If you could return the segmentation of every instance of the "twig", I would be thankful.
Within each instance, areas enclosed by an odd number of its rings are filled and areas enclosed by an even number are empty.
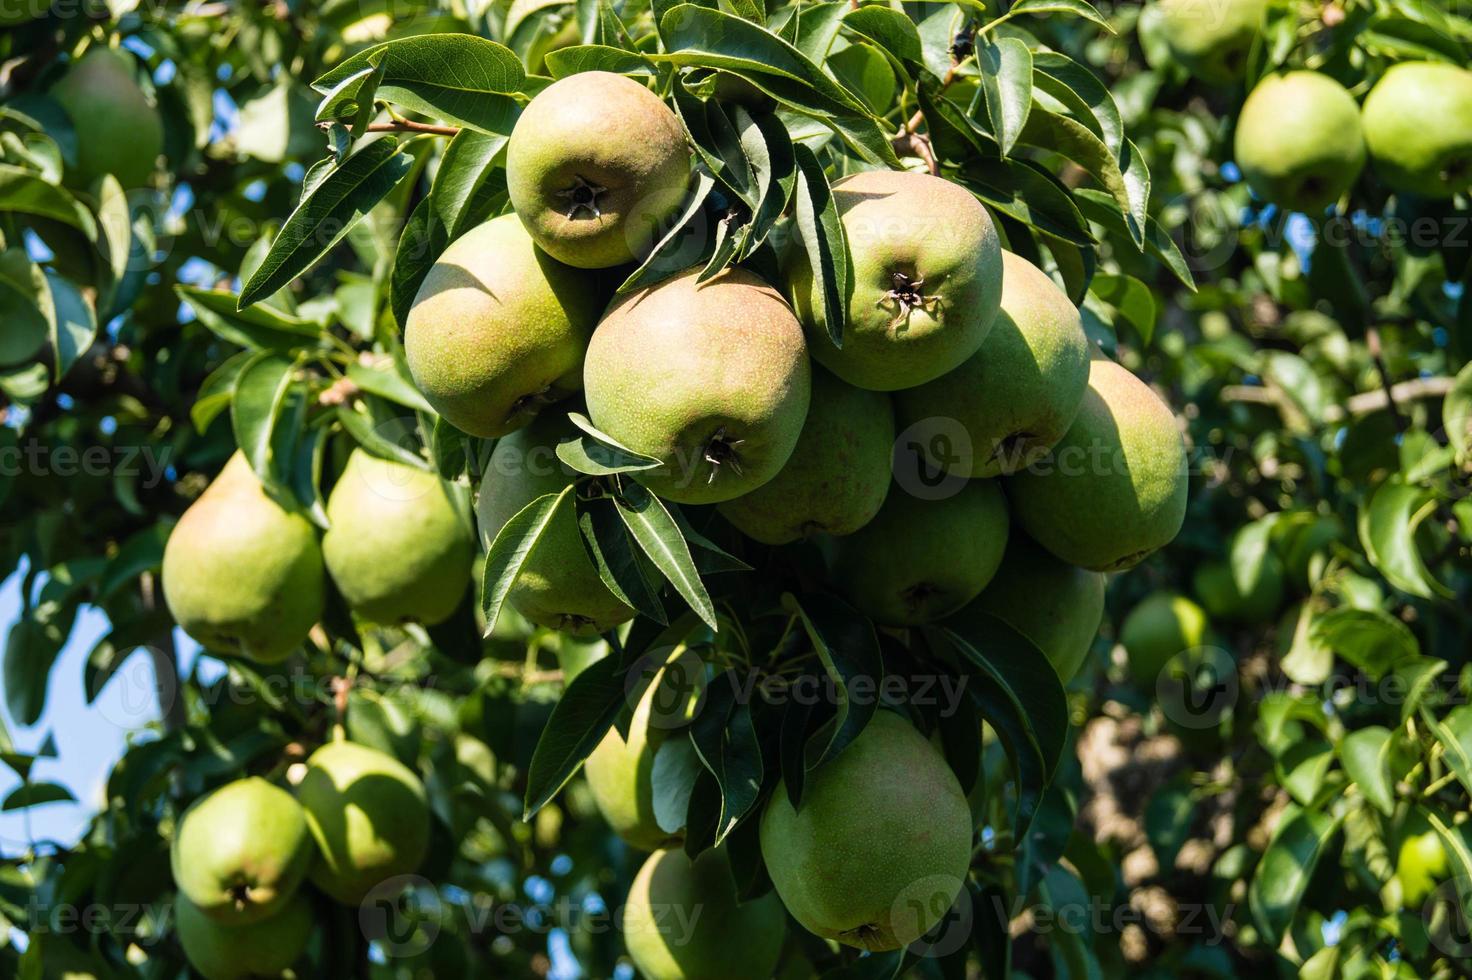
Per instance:
[[[1455,379],[1448,377],[1430,377],[1410,380],[1394,384],[1390,388],[1361,393],[1348,398],[1343,405],[1329,405],[1323,414],[1323,421],[1331,424],[1338,423],[1348,417],[1360,417],[1385,408],[1390,405],[1426,398],[1440,397],[1451,391]],[[1221,392],[1222,401],[1261,404],[1282,408],[1287,396],[1279,389],[1259,386],[1236,385],[1224,387]]]
[[[370,123],[367,127],[367,132],[406,132],[421,133],[454,137],[458,135],[461,131],[460,127],[449,126],[421,123],[404,119],[392,120],[394,121]]]
[[[1385,406],[1389,408],[1397,433],[1405,433],[1406,423],[1395,400],[1393,383],[1383,356],[1378,326],[1368,325],[1366,329],[1366,344],[1379,376],[1385,396]]]
[[[939,164],[928,136],[917,133],[904,133],[894,138],[892,145],[897,154],[903,154],[908,152],[924,161],[930,174],[936,176],[940,173]]]

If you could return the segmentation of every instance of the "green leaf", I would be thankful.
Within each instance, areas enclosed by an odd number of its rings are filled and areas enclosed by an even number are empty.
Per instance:
[[[991,208],[1032,228],[1081,249],[1092,251],[1096,243],[1084,217],[1070,192],[1052,175],[1032,161],[1015,159],[1006,161],[985,159],[970,161],[963,170],[961,181]]]
[[[430,196],[423,199],[415,206],[404,226],[395,254],[390,280],[390,303],[395,321],[402,330],[406,325],[408,315],[426,276],[449,243],[448,235],[435,211],[432,191]]]
[[[1113,27],[1094,7],[1083,0],[1019,0],[1008,9],[1011,15],[1029,14],[1042,15],[1053,13],[1069,13],[1093,23],[1112,34],[1116,33]]]
[[[589,665],[574,678],[553,707],[539,738],[528,768],[523,820],[529,819],[557,794],[610,729],[627,702],[624,666],[620,657],[609,655]]]
[[[576,437],[559,443],[557,453],[559,459],[578,472],[596,476],[608,476],[616,474],[651,470],[663,467],[665,463],[653,457],[633,451],[599,430],[582,413],[570,412],[568,418],[580,431]]]
[[[1357,786],[1364,797],[1387,817],[1393,815],[1396,800],[1389,767],[1392,732],[1383,726],[1373,725],[1350,732],[1338,744],[1338,753],[1346,773]]]
[[[520,60],[505,46],[472,34],[438,33],[406,37],[386,42],[357,53],[317,79],[312,85],[324,94],[363,70],[382,65],[383,72],[376,97],[418,112],[493,134],[509,135],[519,113],[519,103],[510,95],[522,92],[527,79]]]
[[[1143,246],[1147,215],[1149,183],[1142,156],[1127,141],[1124,155],[1115,154],[1091,129],[1070,117],[1034,105],[1019,140],[1028,145],[1055,152],[1075,162],[1097,180],[1110,195],[1126,221],[1126,227],[1137,246]]]
[[[347,378],[359,388],[414,410],[432,414],[434,410],[394,360],[388,359],[370,366],[359,359],[348,366]]]
[[[1278,514],[1270,514],[1238,529],[1232,536],[1230,551],[1230,563],[1234,583],[1240,594],[1249,595],[1257,589],[1262,578],[1270,547],[1270,537],[1278,518]]]
[[[95,340],[98,328],[96,313],[91,300],[69,281],[54,273],[47,272],[53,306],[53,316],[51,321],[52,377],[59,381]]]
[[[510,519],[497,534],[487,553],[483,580],[481,606],[485,615],[487,636],[494,627],[502,607],[541,536],[575,491],[570,484],[557,494],[546,494],[529,503]]]
[[[1379,609],[1338,608],[1316,619],[1310,638],[1331,648],[1343,658],[1361,669],[1373,680],[1378,680],[1397,665],[1419,655],[1419,645],[1415,637],[1404,623]]]
[[[1152,337],[1157,313],[1154,295],[1149,286],[1132,276],[1099,274],[1093,277],[1089,288],[1092,293],[1115,309],[1118,315],[1134,328],[1145,346],[1149,345]]]
[[[1472,362],[1468,362],[1456,375],[1452,387],[1445,397],[1442,412],[1443,427],[1449,444],[1455,452],[1457,460],[1465,466],[1472,458]],[[1472,295],[1472,290],[1466,290],[1461,307],[1466,310],[1472,310],[1472,301],[1466,298]]]
[[[1359,538],[1369,560],[1391,585],[1409,594],[1429,599],[1436,597],[1452,598],[1455,593],[1433,577],[1426,568],[1416,541],[1417,531],[1424,521],[1434,516],[1438,505],[1437,497],[1432,491],[1406,483],[1400,476],[1392,476],[1375,490],[1367,505],[1361,507],[1358,517]]]
[[[1091,221],[1102,226],[1113,237],[1134,242],[1134,237],[1124,217],[1114,204],[1114,199],[1106,193],[1090,188],[1078,188],[1073,191],[1072,199],[1080,211]],[[1181,283],[1194,292],[1197,287],[1190,268],[1175,242],[1154,217],[1147,221],[1143,251],[1163,264]]]
[[[620,296],[658,282],[688,268],[700,255],[705,243],[703,223],[696,221],[716,183],[715,178],[701,166],[695,169],[693,185],[678,216],[671,224],[669,229],[636,269],[626,278],[617,291]]]
[[[402,419],[395,417],[386,418],[380,413],[375,413],[369,397],[360,397],[351,404],[338,405],[334,415],[350,436],[366,451],[381,458],[393,460],[421,469],[430,469],[429,464],[410,440],[404,438],[405,432]]]
[[[413,159],[400,151],[398,141],[390,136],[371,142],[325,175],[303,198],[271,245],[269,252],[244,287],[239,303],[240,310],[275,292],[302,274],[347,236],[354,226],[412,170]]]
[[[761,749],[752,722],[750,704],[737,702],[737,695],[742,689],[741,679],[732,669],[714,679],[707,687],[705,703],[691,728],[690,736],[701,761],[719,784],[721,799],[714,844],[719,846],[752,809],[759,798],[764,771]]]
[[[1254,922],[1271,945],[1276,946],[1284,933],[1289,929],[1318,860],[1340,827],[1340,818],[1314,810],[1303,810],[1290,805],[1256,869],[1249,887],[1249,905]]]
[[[1033,100],[1033,57],[1026,44],[1017,38],[1005,37],[980,45],[977,49],[980,83],[977,102],[985,109],[990,125],[990,131],[999,145],[1002,157],[1010,155],[1025,126]],[[978,104],[973,104],[973,116],[978,110]]]
[[[654,75],[657,71],[653,63],[639,53],[605,45],[591,44],[567,47],[548,52],[544,57],[548,69],[554,78],[560,79],[575,74],[591,71],[602,71],[625,75]]]
[[[59,784],[49,783],[26,783],[17,788],[7,796],[0,810],[8,812],[50,803],[63,802],[76,802],[75,798],[69,790]]]
[[[799,242],[806,252],[814,280],[822,299],[821,308],[813,311],[835,346],[841,347],[846,322],[848,297],[853,277],[852,262],[835,198],[822,168],[812,150],[802,143],[793,146],[797,174],[795,197],[795,215]]]
[[[23,250],[16,248],[0,252],[0,318],[6,326],[0,334],[0,364],[13,365],[28,361],[36,355],[47,340],[51,329],[52,302],[47,276],[42,268],[30,260]]]
[[[294,362],[273,353],[263,352],[252,357],[241,369],[235,384],[232,406],[232,425],[236,443],[259,478],[267,484],[273,482],[273,435],[295,372]]]
[[[1109,90],[1092,71],[1059,52],[1037,52],[1033,59],[1035,88],[1054,99],[1077,119],[1090,127],[1118,157],[1123,153],[1125,142],[1124,127],[1118,107]]]
[[[174,291],[190,308],[207,329],[228,342],[255,350],[289,351],[317,346],[321,338],[322,328],[320,324],[291,315],[263,303],[258,303],[247,309],[239,309],[239,296],[233,292],[176,285]]]
[[[650,579],[658,574],[652,570],[647,574],[636,545],[630,538],[628,529],[618,515],[614,501],[608,497],[587,500],[576,498],[577,520],[585,550],[605,585],[624,604],[662,625],[668,625],[668,619],[658,595],[658,583]]]
[[[510,138],[503,136],[487,136],[467,129],[453,139],[446,149],[430,192],[432,206],[449,242],[453,242],[472,227],[491,217],[494,211],[490,203],[503,201],[506,194],[504,163],[504,150]]]
[[[746,259],[762,244],[777,225],[791,198],[797,181],[793,144],[785,127],[777,117],[766,113],[753,116],[737,106],[735,116],[747,156],[756,172],[758,204],[748,226],[744,229],[745,239],[739,258]]]
[[[877,691],[884,678],[882,654],[873,624],[841,601],[821,593],[804,596],[801,602],[790,592],[782,596],[782,607],[798,617],[833,687],[836,698],[835,713],[831,723],[824,729],[822,745],[806,747],[804,765],[806,771],[813,771],[839,756],[871,721],[878,706],[874,698],[855,698],[852,688],[861,683]],[[788,791],[794,806],[798,803],[797,793],[800,787],[789,785]]]
[[[1439,719],[1429,707],[1422,705],[1421,718],[1443,747],[1443,759],[1455,774],[1468,793],[1472,795],[1472,705],[1461,705],[1448,712],[1445,718]]]
[[[91,242],[97,241],[98,230],[91,212],[64,189],[48,183],[35,173],[12,164],[0,163],[0,212],[24,213],[61,222],[81,232]]]
[[[916,64],[923,63],[923,53],[919,33],[914,23],[900,10],[877,5],[868,5],[849,10],[842,18],[842,25],[874,42],[878,49],[902,60]],[[814,56],[814,61],[820,61],[828,53],[824,51],[822,55]]]
[[[688,545],[677,524],[661,500],[633,480],[624,479],[617,497],[618,513],[643,551],[706,625],[714,631],[718,630],[714,606],[694,564]]]

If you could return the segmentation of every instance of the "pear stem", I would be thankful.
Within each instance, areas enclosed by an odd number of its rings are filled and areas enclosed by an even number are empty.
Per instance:
[[[366,128],[368,132],[404,132],[419,133],[455,137],[461,132],[460,127],[421,123],[405,119],[398,119],[388,122],[370,123]]]

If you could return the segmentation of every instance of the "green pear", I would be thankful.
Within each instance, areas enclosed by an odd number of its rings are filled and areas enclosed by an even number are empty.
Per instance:
[[[411,874],[418,869],[427,851],[430,831],[430,815],[424,787],[417,775],[392,756],[352,742],[335,741],[321,747],[307,759],[307,770],[297,788],[297,796],[306,812],[308,825],[321,855],[310,871],[311,881],[321,890],[344,905],[358,905],[373,888],[394,877]]]
[[[890,488],[892,448],[895,434],[894,413],[888,395],[851,386],[819,367],[812,372],[812,391],[808,414],[791,457],[774,478],[752,492],[719,505],[720,512],[743,533],[760,542],[773,545],[785,544],[820,533],[842,536],[862,528],[878,513]]]
[[[558,260],[579,268],[606,268],[643,256],[684,200],[689,180],[690,155],[682,126],[672,110],[640,82],[605,71],[590,71],[561,78],[538,93],[519,115],[506,150],[506,176],[511,203],[537,244]]]
[[[884,626],[902,626],[926,624],[955,612],[975,598],[992,579],[1001,562],[1008,535],[1008,511],[1004,494],[995,480],[963,482],[952,494],[935,499],[923,499],[898,486],[891,491],[877,516],[860,531],[834,542],[831,566],[836,586],[858,611]]]
[[[1254,193],[1288,210],[1317,214],[1335,202],[1355,183],[1364,165],[1366,154],[1359,109],[1350,93],[1334,79],[1314,71],[1298,70],[1266,77],[1252,90],[1239,114],[1235,139],[1235,161]]]
[[[1001,564],[988,586],[961,616],[972,610],[988,613],[1007,623],[1038,645],[1065,684],[1078,672],[1098,632],[1104,611],[1106,575],[1064,563],[1014,528]]]
[[[1171,409],[1145,384],[1120,365],[1101,357],[1091,361],[1088,388],[1072,426],[1046,457],[1005,480],[1015,520],[1037,542],[1065,562],[1096,571],[1125,570],[1174,539],[1183,522],[1187,499],[1188,463],[1181,434]]]
[[[134,59],[123,51],[93,46],[78,60],[48,92],[69,115],[77,134],[77,166],[70,174],[78,184],[86,185],[111,173],[126,190],[144,186],[154,172],[165,141],[162,119],[136,81]]]
[[[902,948],[926,933],[941,919],[966,882],[971,861],[972,819],[964,792],[941,753],[905,719],[881,709],[846,750],[810,775],[798,810],[790,803],[785,782],[779,784],[763,811],[760,829],[760,849],[777,892],[789,912],[804,927],[820,937],[874,952]]]
[[[847,176],[833,185],[834,197],[854,265],[841,348],[834,344],[822,321],[822,294],[798,232],[786,251],[783,273],[787,292],[800,319],[808,327],[813,357],[848,383],[873,390],[892,391],[921,385],[957,368],[980,348],[995,320],[1002,294],[1002,262],[999,236],[985,208],[969,191],[940,177],[901,171],[868,171]]]
[[[1284,589],[1283,564],[1274,552],[1268,551],[1259,573],[1245,594],[1239,588],[1230,565],[1224,561],[1212,561],[1198,566],[1193,577],[1193,593],[1212,619],[1248,623],[1264,623],[1274,618],[1282,604]]]
[[[163,560],[162,581],[166,602],[177,624],[208,650],[238,654],[268,665],[281,662],[300,645],[321,615],[324,599],[324,564],[315,529],[303,515],[285,509],[267,493],[242,454],[235,453],[212,484],[186,511],[169,536]]]
[[[632,475],[658,495],[683,504],[715,503],[740,497],[775,477],[792,455],[809,408],[810,370],[802,329],[779,294],[751,272],[733,267],[700,285],[696,268],[615,301],[598,327],[588,349],[584,378],[588,411],[595,426],[628,448],[664,461],[664,467]]]
[[[311,905],[303,893],[297,893],[274,915],[253,923],[235,926],[225,925],[209,917],[182,894],[177,897],[175,905],[175,927],[189,964],[206,980],[240,980],[281,977],[301,958],[311,937],[314,921]]]
[[[467,518],[437,475],[427,470],[373,456],[360,449],[353,452],[328,500],[327,511],[330,527],[322,542],[326,567],[349,605],[364,619],[374,623],[393,624],[412,621],[432,625],[446,620],[459,604],[469,586],[475,544]]]
[[[772,892],[741,904],[726,849],[712,847],[691,860],[682,849],[662,850],[651,855],[637,873],[624,907],[623,932],[628,953],[644,980],[747,980],[772,977],[781,955],[786,931],[786,918],[780,901]]]
[[[1153,690],[1160,674],[1173,658],[1185,651],[1205,646],[1211,642],[1209,620],[1204,610],[1189,598],[1158,590],[1139,602],[1127,615],[1120,629],[1119,638],[1127,653],[1131,677],[1141,686]]]
[[[419,289],[405,324],[405,357],[415,383],[436,411],[457,428],[480,437],[498,437],[523,426],[543,407],[581,389],[584,354],[599,313],[598,289],[590,275],[558,262],[536,247],[515,215],[505,215],[474,228],[452,243],[432,266]]]
[[[1078,309],[1046,273],[1022,257],[1004,251],[1001,309],[981,348],[956,369],[928,383],[894,395],[901,430],[931,419],[954,419],[964,427],[972,445],[956,459],[938,459],[928,441],[921,445],[933,466],[965,477],[992,477],[1016,471],[1036,461],[1064,436],[1083,398],[1089,376],[1089,349]]]
[[[534,624],[586,637],[605,633],[634,616],[635,612],[615,596],[603,583],[584,546],[575,511],[568,500],[544,530],[507,598],[513,609]],[[484,547],[488,550],[502,527],[524,507],[547,493],[561,493],[577,476],[555,457],[557,442],[575,431],[564,416],[547,416],[498,442],[489,458],[483,474],[476,506],[478,527]]]
[[[1164,36],[1174,58],[1194,76],[1205,82],[1223,86],[1243,79],[1252,45],[1261,32],[1267,4],[1266,0],[1162,0],[1160,6]]]
[[[626,740],[615,726],[609,730],[585,761],[583,772],[598,810],[615,833],[632,846],[649,851],[676,845],[684,838],[683,829],[668,831],[659,826],[654,809],[653,778],[656,757],[667,742],[667,737],[687,719],[671,717],[669,700],[679,694],[678,690],[658,683],[665,676],[662,672],[648,687],[635,706]],[[689,740],[677,739],[667,751],[686,751]]]
[[[290,793],[258,777],[248,777],[223,786],[189,807],[180,823],[171,847],[171,865],[176,886],[200,912],[228,926],[258,922],[279,912],[304,879],[316,851],[302,807]]]
[[[1434,198],[1447,198],[1472,188],[1472,72],[1463,66],[1437,62],[1405,62],[1392,66],[1374,87],[1364,102],[1362,115],[1365,140],[1376,172],[1391,188]]]

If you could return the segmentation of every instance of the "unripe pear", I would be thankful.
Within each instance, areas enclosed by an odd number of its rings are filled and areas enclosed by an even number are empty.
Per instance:
[[[649,851],[677,845],[684,837],[683,828],[671,831],[661,828],[655,816],[653,776],[656,756],[670,733],[686,720],[683,716],[671,716],[671,700],[679,698],[679,687],[650,683],[636,705],[629,726],[629,736],[626,741],[616,726],[612,727],[585,760],[583,772],[598,810],[615,833],[632,846]],[[661,672],[656,681],[666,676]]]
[[[314,925],[314,919],[310,903],[304,894],[298,892],[273,916],[246,925],[228,926],[208,917],[181,893],[175,902],[175,927],[189,964],[206,980],[242,980],[280,977],[293,966],[306,950]]]
[[[797,922],[820,937],[871,951],[895,950],[914,941],[938,923],[966,882],[971,859],[972,819],[964,792],[941,753],[902,716],[882,709],[842,753],[810,775],[798,810],[791,805],[785,783],[780,783],[764,809],[760,830],[761,852],[778,895]]]
[[[723,847],[706,850],[692,861],[680,848],[652,853],[636,875],[624,908],[623,929],[628,953],[644,980],[743,980],[772,977],[781,956],[787,923],[780,900],[772,892],[740,904],[728,855]]]
[[[439,414],[462,431],[486,438],[504,435],[526,424],[542,408],[581,389],[583,357],[599,313],[598,292],[590,275],[558,262],[536,247],[515,215],[505,215],[475,227],[451,244],[433,265],[421,285],[406,321],[404,344],[407,363],[416,385]]]
[[[1175,538],[1183,522],[1187,500],[1188,466],[1183,440],[1171,409],[1151,389],[1122,366],[1101,357],[1091,361],[1088,388],[1071,428],[1043,459],[1005,480],[1015,520],[1033,539],[1063,561],[1096,571],[1117,571],[1131,567]]]
[[[645,254],[671,214],[683,203],[689,179],[689,151],[681,123],[668,106],[638,81],[608,72],[593,71],[571,75],[552,83],[535,96],[518,118],[506,150],[507,185],[512,206],[537,244],[558,260],[580,268],[602,268],[622,264]]]
[[[932,465],[963,477],[991,477],[1021,469],[1038,459],[1065,435],[1083,398],[1089,376],[1089,348],[1077,307],[1046,273],[1022,257],[1004,251],[1001,310],[980,349],[956,369],[928,383],[894,395],[901,431],[931,419],[954,419],[964,427],[971,442],[970,453],[953,460],[936,458],[928,441],[920,443]]]
[[[1415,812],[1402,830],[1394,878],[1399,883],[1402,908],[1418,912],[1440,882],[1450,875],[1450,859],[1439,835],[1424,817]]]
[[[1193,75],[1203,81],[1219,85],[1229,84],[1241,80],[1245,72],[1252,45],[1261,31],[1267,0],[1162,0],[1160,5],[1164,36],[1175,59]]]
[[[1405,62],[1392,66],[1370,92],[1363,105],[1364,137],[1377,174],[1392,188],[1434,198],[1447,198],[1472,188],[1472,72],[1463,66],[1437,62]]]
[[[1318,214],[1337,200],[1356,182],[1365,162],[1366,152],[1358,105],[1346,89],[1331,77],[1314,71],[1299,70],[1270,76],[1259,82],[1247,98],[1238,117],[1235,144],[1236,164],[1255,193],[1287,210]]]
[[[1106,575],[1063,563],[1015,528],[1010,535],[1002,563],[988,586],[960,617],[973,610],[990,614],[1011,625],[1039,647],[1065,684],[1078,672],[1097,634],[1104,610]]]
[[[321,856],[309,871],[312,883],[343,905],[358,905],[374,887],[396,876],[409,875],[418,869],[427,851],[430,831],[430,815],[424,787],[418,776],[392,756],[357,744],[338,740],[321,747],[308,758],[306,772],[297,788],[297,796],[306,812],[308,824]]]
[[[632,618],[636,614],[604,585],[584,545],[571,500],[567,501],[544,530],[507,598],[510,606],[532,623],[581,636],[597,636]],[[558,440],[575,432],[565,416],[542,417],[528,427],[497,442],[483,474],[476,506],[477,521],[483,545],[488,550],[502,527],[524,507],[545,494],[562,492],[577,476],[560,462],[555,453]]]
[[[913,495],[900,486],[892,489],[877,516],[861,530],[834,543],[831,567],[838,589],[860,613],[883,625],[901,626],[926,624],[955,612],[975,598],[992,579],[1002,559],[1009,530],[1007,503],[997,482],[977,480],[964,482],[954,493],[932,500]]]
[[[702,285],[694,269],[616,300],[596,330],[588,350],[584,378],[589,413],[595,426],[628,448],[664,461],[660,469],[634,473],[633,477],[660,496],[684,504],[716,503],[738,497],[770,481],[791,458],[810,405],[810,368],[802,330],[781,296],[753,273],[733,266]]]
[[[330,528],[322,540],[326,566],[347,602],[365,620],[383,625],[414,621],[432,626],[446,619],[460,603],[470,582],[475,542],[467,518],[436,474],[407,464],[376,457],[360,449],[353,452],[327,503]]]
[[[970,192],[950,181],[924,174],[894,171],[867,171],[845,177],[832,188],[854,267],[841,348],[834,345],[822,321],[822,295],[801,240],[795,236],[786,253],[783,269],[787,292],[800,319],[808,328],[813,357],[848,383],[873,390],[891,391],[917,386],[955,369],[980,348],[996,317],[1002,293],[1002,262],[999,238],[988,212]]]
[[[1223,561],[1214,561],[1199,565],[1193,577],[1193,590],[1196,597],[1213,619],[1251,623],[1267,622],[1277,614],[1283,599],[1284,574],[1282,561],[1270,550],[1265,556],[1260,572],[1245,595],[1239,588],[1230,565]]]
[[[841,536],[861,529],[877,514],[889,490],[895,426],[889,395],[850,386],[822,368],[813,368],[810,408],[791,458],[773,479],[751,492],[720,505],[720,512],[745,535],[768,545],[786,544],[819,533]]]
[[[212,484],[184,513],[168,539],[162,565],[163,592],[171,614],[181,627],[208,650],[236,654],[267,664],[279,663],[300,645],[320,616],[324,600],[324,564],[315,529],[303,514],[287,510],[267,493],[242,454],[235,453]]]
[[[1207,645],[1211,638],[1209,622],[1205,611],[1191,599],[1165,592],[1154,592],[1136,605],[1126,617],[1120,629],[1119,638],[1128,655],[1130,674],[1138,685],[1153,691],[1160,674],[1173,659],[1181,653]]]
[[[203,914],[226,925],[237,926],[260,921],[281,911],[304,879],[317,850],[308,830],[305,812],[289,792],[258,777],[248,777],[222,787],[195,803],[183,816],[171,847],[171,867],[178,890]]]
[[[78,184],[87,185],[110,172],[126,190],[144,186],[154,171],[164,143],[163,121],[136,81],[134,61],[127,53],[95,46],[86,52],[48,92],[69,115],[77,134],[78,167],[70,174]]]

